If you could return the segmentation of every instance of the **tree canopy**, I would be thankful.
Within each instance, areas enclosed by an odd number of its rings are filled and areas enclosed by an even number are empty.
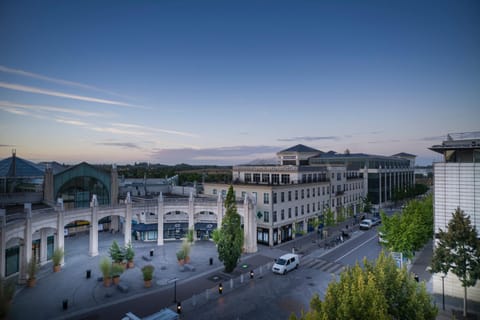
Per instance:
[[[433,200],[431,195],[422,200],[413,200],[408,203],[401,214],[397,213],[390,217],[386,216],[384,212],[381,212],[383,226],[378,229],[383,233],[382,237],[386,240],[385,245],[390,251],[401,252],[408,258],[412,257],[414,251],[420,250],[433,236]]]
[[[461,209],[457,208],[448,224],[447,231],[439,230],[438,239],[432,260],[432,272],[438,273],[440,272],[446,274],[450,271],[457,276],[464,288],[464,315],[466,315],[467,288],[475,285],[480,276],[480,241],[475,226],[471,225],[470,217],[465,215]]]
[[[218,242],[218,246],[219,260],[223,262],[225,267],[225,272],[232,272],[237,265],[242,252],[243,242],[244,242],[243,231],[241,227],[241,220],[240,216],[237,212],[234,191],[232,186],[230,186],[226,196],[225,203],[224,203],[226,211],[225,215],[222,221],[222,226],[220,230],[220,236]]]
[[[405,268],[399,269],[391,256],[381,253],[375,262],[371,263],[364,259],[362,268],[358,263],[353,267],[349,267],[341,273],[339,281],[333,281],[329,284],[323,302],[316,293],[310,303],[310,310],[300,316],[300,320],[359,319],[436,319],[437,309],[427,292],[424,282],[417,283],[410,273]],[[295,315],[291,315],[290,320],[298,319]]]

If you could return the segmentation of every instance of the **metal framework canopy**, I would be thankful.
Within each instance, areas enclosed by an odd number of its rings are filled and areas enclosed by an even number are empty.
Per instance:
[[[73,208],[80,207],[88,207],[90,200],[92,194],[96,194],[99,205],[110,204],[111,184],[112,186],[110,173],[95,167],[85,162],[79,164],[59,173],[54,176],[54,191],[55,199],[61,197],[67,207]]]

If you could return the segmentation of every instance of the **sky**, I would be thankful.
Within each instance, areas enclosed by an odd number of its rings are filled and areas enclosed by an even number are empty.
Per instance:
[[[256,159],[274,159],[277,152],[297,144],[303,144],[320,150],[385,155],[405,152],[417,155],[417,164],[425,165],[441,159],[427,147],[442,143],[448,133],[480,131],[480,1],[421,1],[324,0],[219,1],[199,0],[125,1],[4,1],[0,3],[0,160],[9,157],[14,149],[19,157],[35,162],[54,161],[71,164],[82,162],[127,164],[136,162],[232,165],[246,163]]]

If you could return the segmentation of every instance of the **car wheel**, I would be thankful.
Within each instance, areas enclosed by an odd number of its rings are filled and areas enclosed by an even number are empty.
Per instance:
[[[287,271],[288,270],[284,269],[283,274],[284,275],[286,275]]]
[[[299,265],[298,263],[295,267],[295,269],[298,269]]]

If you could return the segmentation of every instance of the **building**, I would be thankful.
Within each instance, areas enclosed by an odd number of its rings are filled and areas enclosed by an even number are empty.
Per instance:
[[[439,229],[446,230],[453,213],[459,207],[465,214],[470,216],[471,221],[478,231],[480,228],[480,132],[474,133],[449,134],[446,140],[440,145],[435,145],[428,149],[442,154],[444,158],[443,162],[434,163],[434,231],[436,235],[439,231]],[[450,296],[463,298],[464,290],[456,276],[452,274],[448,274],[445,278],[445,294]],[[468,296],[470,300],[480,301],[480,283],[477,282],[477,286],[468,288]],[[433,275],[433,291],[438,294],[442,294],[442,279],[440,274]]]
[[[309,165],[342,165],[346,167],[349,172],[357,172],[362,174],[369,199],[373,204],[381,206],[394,200],[396,190],[404,190],[415,186],[415,177],[414,173],[416,156],[408,153],[400,153],[390,156],[372,155],[361,153],[352,153],[348,152],[341,154],[333,152],[322,153],[309,159]]]
[[[238,198],[243,198],[246,194],[256,200],[257,243],[273,246],[292,239],[296,236],[313,230],[313,220],[322,216],[326,210],[331,209],[336,217],[348,215],[352,216],[361,210],[362,199],[366,196],[363,173],[356,170],[351,171],[344,165],[333,164],[325,165],[310,165],[311,158],[323,152],[303,145],[298,145],[276,153],[280,165],[252,166],[234,166],[232,172],[234,189]],[[228,184],[208,183],[203,185],[205,194],[212,195],[225,195],[228,189]]]

